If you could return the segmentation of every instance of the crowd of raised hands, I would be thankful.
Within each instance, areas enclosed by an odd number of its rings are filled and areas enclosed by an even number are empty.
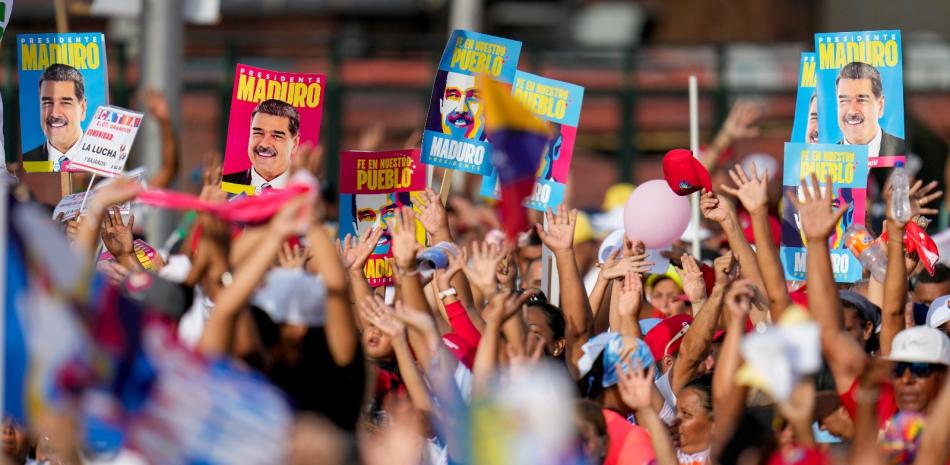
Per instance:
[[[847,207],[838,203],[830,184],[811,176],[801,196],[783,199],[798,210],[807,247],[807,282],[787,283],[768,220],[781,199],[769,197],[769,176],[752,168],[748,173],[739,165],[727,171],[729,182],[700,196],[704,224],[720,233],[700,261],[674,244],[670,270],[657,274],[644,244],[627,239],[591,269],[580,268],[575,241],[578,212],[564,205],[551,212],[516,244],[494,234],[461,236],[454,226],[465,209],[447,209],[437,194],[426,190],[363,235],[338,238],[319,197],[310,192],[287,201],[266,223],[232,225],[209,213],[199,213],[185,238],[149,272],[135,256],[134,216],[125,221],[117,206],[135,199],[143,187],[121,178],[96,191],[83,218],[65,224],[65,236],[109,280],[119,285],[139,273],[155,273],[195,291],[194,303],[179,325],[179,338],[207,359],[230,358],[259,372],[285,394],[296,415],[287,455],[273,458],[294,463],[439,464],[497,463],[678,464],[890,463],[945,464],[950,458],[950,343],[947,326],[914,325],[913,303],[930,305],[908,288],[922,274],[917,260],[905,252],[902,222],[887,218],[887,279],[844,286],[834,283],[828,240]],[[781,368],[795,363],[802,353],[765,350],[788,380],[765,380],[748,370],[755,356],[752,337],[810,323],[816,326],[821,368],[803,374]],[[383,236],[388,239],[394,285],[374,288],[364,270]],[[225,203],[219,159],[207,158],[200,199]],[[447,265],[431,271],[419,263],[422,236],[429,245],[446,243]],[[305,146],[296,154],[293,171],[318,175],[323,156],[320,148]],[[926,205],[942,194],[918,183],[910,190],[914,216],[934,214]],[[546,291],[533,286],[532,266],[551,257],[541,268],[551,286]],[[738,211],[748,214],[754,241],[745,236]],[[662,282],[675,283],[673,299],[658,293]],[[94,255],[100,242],[113,258],[101,261]],[[566,440],[552,441],[546,434],[556,430],[569,432]],[[500,394],[525,385],[530,392],[511,397]],[[739,115],[730,120],[739,134],[747,129]],[[776,394],[776,383],[792,384],[787,395]],[[597,274],[592,286],[584,286],[587,273]],[[878,313],[870,321],[863,309]],[[566,451],[553,460],[550,451]]]

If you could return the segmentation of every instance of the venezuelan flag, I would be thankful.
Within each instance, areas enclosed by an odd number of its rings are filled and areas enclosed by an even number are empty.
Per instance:
[[[487,136],[493,147],[492,156],[492,163],[498,174],[501,190],[500,213],[508,238],[514,242],[518,234],[529,226],[523,205],[524,199],[532,194],[540,161],[550,136],[547,124],[535,116],[528,108],[511,96],[510,88],[485,76],[479,76],[477,85],[480,94],[485,116]]]
[[[3,414],[13,418],[21,424],[25,424],[27,417],[26,398],[28,359],[28,351],[23,318],[22,303],[28,288],[26,263],[23,248],[9,221],[8,208],[16,204],[6,193],[6,184],[1,189],[4,195],[0,199],[0,216],[4,225],[0,233],[0,248],[4,256],[2,262],[4,304],[3,337],[4,352],[3,367],[0,376],[3,380]]]

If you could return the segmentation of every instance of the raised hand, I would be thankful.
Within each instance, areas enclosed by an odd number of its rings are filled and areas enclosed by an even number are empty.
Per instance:
[[[398,301],[396,303],[394,316],[406,325],[410,327],[414,328],[422,334],[430,348],[437,346],[441,339],[438,333],[434,322],[430,314],[420,310],[408,308]]]
[[[116,260],[120,260],[124,257],[134,255],[132,228],[134,222],[134,218],[130,213],[128,225],[124,224],[120,210],[116,207],[109,209],[103,220],[102,226],[100,234],[104,245]]]
[[[724,301],[728,313],[733,320],[745,321],[746,317],[750,314],[753,307],[753,302],[756,298],[756,289],[750,281],[746,280],[739,280],[732,283],[726,293]]]
[[[725,222],[729,219],[730,209],[730,205],[724,200],[715,195],[714,193],[703,190],[700,201],[700,208],[704,218],[721,224]]]
[[[801,180],[803,200],[799,200],[797,196],[789,194],[787,198],[795,207],[801,220],[801,227],[806,239],[822,242],[826,241],[848,208],[847,204],[840,205],[837,209],[833,208],[834,195],[832,182],[830,176],[827,180],[824,188],[820,187],[817,176],[812,172],[811,179],[811,185],[806,185],[806,178]]]
[[[405,206],[396,209],[391,223],[387,219],[387,228],[391,235],[391,248],[394,261],[397,266],[401,268],[408,268],[414,266],[417,253],[421,248],[417,240],[415,216],[411,207]]]
[[[468,261],[468,257],[464,249],[456,248],[457,256],[447,252],[448,260],[448,266],[443,270],[435,270],[434,277],[436,289],[439,291],[448,289],[452,287],[451,281],[457,273],[464,270]]]
[[[549,209],[544,213],[547,220],[548,228],[546,232],[543,224],[536,224],[535,226],[542,241],[547,247],[553,251],[559,251],[572,250],[574,231],[576,223],[577,211],[573,209],[569,211],[564,205],[560,205],[555,213]]]
[[[159,120],[166,121],[170,120],[170,113],[167,100],[163,92],[153,88],[145,88],[141,94],[141,99],[145,106],[147,112],[152,116]]]
[[[633,317],[638,314],[640,308],[642,303],[643,293],[643,287],[640,273],[626,273],[620,285],[618,302],[619,306],[618,311],[621,316]]]
[[[508,356],[509,365],[512,371],[518,371],[537,363],[541,360],[544,353],[545,347],[543,340],[539,335],[533,333],[529,333],[526,338],[525,345],[525,350],[522,354],[510,344],[506,344],[506,349]]]
[[[223,169],[220,155],[216,152],[212,151],[206,154],[204,160],[204,166],[202,179],[203,183],[200,198],[206,201],[225,201],[228,195],[221,188],[223,177],[222,173]]]
[[[517,277],[517,265],[515,261],[515,255],[513,251],[509,251],[505,258],[501,260],[496,268],[496,279],[500,288],[511,291],[514,290]]]
[[[301,235],[306,233],[311,221],[311,203],[309,198],[302,195],[290,200],[273,216],[268,224],[271,232],[277,237],[284,238],[294,235]]]
[[[943,196],[943,191],[939,191],[933,192],[938,185],[937,181],[932,181],[925,186],[921,180],[917,180],[909,190],[909,194],[912,216],[916,216],[920,215],[927,216],[937,215],[940,210],[932,208],[924,208],[924,206]]]
[[[497,286],[496,273],[498,265],[507,254],[507,250],[503,250],[496,245],[485,242],[473,242],[471,246],[470,261],[463,271],[470,283],[479,289],[483,295],[489,295],[494,294],[497,290]]]
[[[734,255],[732,251],[728,251],[714,260],[715,282],[718,285],[726,285],[735,280],[738,274],[738,263],[735,259]]]
[[[653,374],[654,370],[652,366],[644,370],[638,359],[630,362],[630,370],[624,371],[622,364],[615,365],[615,370],[618,375],[619,381],[618,385],[622,400],[629,407],[635,410],[639,410],[652,407],[652,395],[654,387]]]
[[[682,280],[684,291],[690,301],[695,304],[706,299],[706,287],[701,268],[693,257],[687,253],[683,253],[681,257],[681,262],[683,266],[675,268]]]
[[[520,311],[523,305],[539,291],[531,289],[520,294],[514,293],[496,293],[491,298],[483,311],[483,317],[488,325],[498,328],[506,321]]]
[[[760,106],[754,102],[746,101],[738,101],[732,107],[717,136],[717,141],[718,145],[724,143],[723,148],[736,140],[740,140],[755,137],[759,134],[760,130],[754,125],[762,113]],[[718,140],[719,139],[725,139],[725,141]]]
[[[760,177],[757,171],[756,165],[752,163],[751,170],[751,177],[747,176],[742,166],[738,165],[729,170],[729,175],[736,186],[735,188],[725,184],[720,185],[723,190],[739,199],[745,209],[751,213],[767,208],[768,198],[768,171],[766,170]]]
[[[373,228],[365,232],[363,236],[358,239],[348,233],[341,242],[338,238],[337,245],[345,268],[351,271],[357,270],[362,271],[368,259],[375,249],[383,233],[383,229],[379,228]]]
[[[617,250],[612,253],[604,263],[602,269],[602,274],[605,279],[618,279],[630,273],[648,273],[656,263],[647,260],[648,255],[644,253],[637,253],[633,255],[620,258],[617,255],[623,251]]]
[[[419,209],[419,213],[418,218],[429,235],[433,237],[442,232],[447,231],[448,225],[446,212],[439,195],[430,189],[426,189],[426,191],[420,194],[417,200],[417,205]]]
[[[284,242],[278,255],[278,264],[280,268],[295,269],[302,269],[308,258],[308,248],[301,244],[294,244],[292,247],[288,242]]]
[[[67,237],[70,241],[75,241],[78,235],[83,217],[78,215],[75,219],[71,220],[66,223],[66,228],[65,232]]]
[[[360,304],[360,312],[363,318],[384,333],[394,338],[404,336],[406,325],[403,321],[397,317],[393,308],[385,304],[380,297],[375,295],[367,296]]]

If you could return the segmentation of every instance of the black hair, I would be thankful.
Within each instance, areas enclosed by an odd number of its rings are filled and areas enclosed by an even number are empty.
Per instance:
[[[919,273],[914,280],[914,284],[935,284],[950,281],[950,268],[941,263],[935,266],[934,271],[934,275],[931,277],[929,273],[923,272]]]
[[[842,79],[850,79],[854,80],[863,79],[869,79],[871,82],[872,92],[876,98],[882,98],[882,84],[879,71],[873,66],[869,64],[861,62],[851,62],[844,66],[840,71],[836,80],[835,85],[837,90],[838,83]]]
[[[66,82],[68,81],[74,83],[76,99],[81,102],[84,98],[84,79],[81,73],[75,68],[71,66],[63,64],[53,64],[46,68],[42,74],[39,81],[40,88],[44,81]]]
[[[300,119],[299,112],[291,105],[285,102],[275,99],[269,99],[259,103],[253,110],[251,114],[252,119],[257,113],[261,113],[279,117],[286,117],[289,121],[289,131],[291,136],[294,137],[299,133]]]
[[[692,380],[683,387],[683,389],[691,389],[698,392],[700,395],[700,401],[701,405],[710,417],[713,418],[712,389],[712,376],[707,374]]]
[[[720,465],[734,465],[740,463],[740,457],[747,456],[749,451],[757,451],[759,459],[756,463],[765,464],[778,447],[778,440],[771,426],[774,415],[774,407],[770,406],[745,408],[730,440],[725,444],[719,459]]]
[[[566,324],[565,318],[562,311],[557,307],[545,301],[536,300],[527,304],[527,308],[534,308],[539,310],[544,314],[549,325],[554,335],[554,338],[559,340],[565,338]]]

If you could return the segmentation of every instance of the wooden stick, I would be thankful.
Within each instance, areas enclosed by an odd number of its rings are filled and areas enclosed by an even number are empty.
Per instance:
[[[440,199],[444,206],[446,204],[448,197],[451,191],[452,181],[454,173],[453,169],[445,168],[442,175],[440,186]]]

